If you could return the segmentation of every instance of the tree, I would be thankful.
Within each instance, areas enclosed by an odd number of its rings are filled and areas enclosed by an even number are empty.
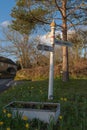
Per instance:
[[[29,54],[33,52],[34,53],[36,52],[34,47],[34,46],[33,42],[32,45],[30,41],[29,43],[29,37],[32,31],[33,29],[34,31],[34,29],[38,23],[38,20],[34,19],[29,10],[28,6],[26,2],[26,0],[17,0],[16,5],[12,10],[11,15],[13,18],[12,23],[10,27],[11,30],[15,30],[15,33],[20,34],[22,36],[22,40],[19,41],[20,37],[19,38],[18,40],[17,38],[16,45],[17,49],[19,48],[17,47],[21,48],[21,52],[20,57],[21,66],[24,67],[28,67],[30,63],[31,60],[32,59],[33,62],[34,56],[32,53],[32,58],[31,57],[31,54]],[[36,8],[38,9],[32,9],[32,11],[31,11],[34,15],[39,17],[39,15],[42,15],[42,19],[43,17],[47,12],[47,11],[41,8]],[[13,37],[12,40],[14,39],[15,40]],[[20,48],[19,50],[18,53],[20,50]],[[30,46],[29,44],[30,42]]]
[[[29,68],[31,66],[32,56],[33,58],[36,52],[35,46],[37,46],[33,43],[32,45],[32,41],[27,41],[25,36],[21,35],[19,32],[13,31],[12,32],[9,28],[5,28],[1,31],[3,31],[3,35],[4,37],[2,40],[0,37],[1,41],[0,47],[0,51],[2,54],[6,54],[6,56],[12,56],[13,58],[14,59],[15,59],[20,62],[22,68]],[[5,45],[2,44],[4,43]]]
[[[12,31],[8,28],[2,28],[2,29],[0,28],[3,36],[3,38],[4,39],[0,38],[1,43],[0,44],[0,54],[2,55],[6,55],[6,57],[9,57],[10,56],[17,61],[17,64],[21,65],[22,70],[24,68],[28,68],[35,67],[41,65],[39,66],[43,65],[42,66],[48,65],[48,60],[49,62],[48,55],[47,57],[46,52],[44,55],[42,51],[38,51],[37,47],[38,43],[42,43],[41,42],[39,37],[31,38],[27,41],[26,38],[28,37],[25,37],[26,35],[25,36],[20,34],[20,33],[13,30]],[[3,44],[4,42],[4,46]]]
[[[86,60],[87,56],[87,30],[83,30],[81,29],[80,28],[79,33],[83,47],[82,45],[82,49],[84,50],[84,57]]]
[[[13,19],[12,21],[11,28],[17,31],[22,34],[27,35],[29,35],[31,32],[35,27],[38,23],[39,22],[35,19],[33,17],[30,12],[30,11],[26,2],[26,0],[17,0],[16,5],[12,10],[11,15]],[[42,19],[43,17],[47,12],[47,11],[41,8],[36,8],[38,9],[32,9],[32,11],[31,11],[34,15],[35,16],[39,17],[41,14],[42,16],[41,15]]]
[[[29,6],[30,10],[31,10],[33,9],[30,7],[34,7],[33,6],[37,8],[39,7],[39,8],[41,7],[47,10],[48,6],[49,7],[49,11],[47,12],[50,13],[46,15],[44,19],[44,20],[40,17],[35,16],[32,12],[33,11],[31,11],[31,15],[36,19],[38,19],[38,21],[45,23],[49,23],[53,20],[51,19],[55,19],[55,21],[57,25],[57,28],[58,26],[60,30],[61,28],[62,33],[62,37],[64,41],[67,41],[67,30],[73,27],[74,27],[75,30],[75,26],[79,25],[83,25],[85,23],[86,19],[86,12],[87,6],[85,6],[86,5],[86,1],[85,0],[83,4],[81,0],[76,1],[78,0],[55,0],[49,1],[51,0],[45,1],[47,0],[42,1],[38,0],[37,1],[33,0],[34,1],[30,1],[30,5]],[[63,47],[63,69],[62,67],[63,71],[63,81],[67,81],[69,78],[69,74],[68,70],[69,72],[68,59],[68,49],[67,47]],[[83,5],[84,3],[84,6]]]
[[[76,31],[71,31],[68,35],[68,40],[72,42],[73,44],[73,46],[71,50],[70,48],[71,53],[73,56],[74,62],[77,61],[78,63],[78,61],[81,56],[81,54],[83,46],[83,37],[82,39],[81,35],[79,31],[75,32]]]
[[[67,32],[70,28],[74,28],[74,30],[77,25],[81,25],[86,24],[86,12],[87,6],[85,6],[86,4],[86,0],[84,0],[84,2],[83,4],[81,0],[76,1],[78,0],[47,0],[49,1],[45,0],[21,0],[22,3],[22,1],[27,5],[29,12],[30,15],[33,19],[33,21],[38,21],[39,23],[50,24],[52,20],[52,19],[56,19],[55,20],[57,27],[58,30],[59,28],[62,32],[62,37],[64,41],[67,41]],[[68,49],[67,47],[63,47],[63,68],[62,66],[63,72],[63,81],[68,81],[69,79],[69,74],[68,57]],[[35,15],[35,10],[33,13],[33,8],[34,10],[41,9],[42,9],[42,13],[41,11],[40,14]],[[45,15],[43,15],[43,12],[45,12]],[[25,5],[22,6],[25,7]],[[19,3],[19,0],[18,1]]]

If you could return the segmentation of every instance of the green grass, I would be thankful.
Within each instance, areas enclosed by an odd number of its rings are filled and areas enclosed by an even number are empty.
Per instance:
[[[10,88],[4,92],[0,94],[0,108],[1,108],[9,103],[9,102],[17,100],[20,101],[33,101],[50,102],[59,102],[61,106],[61,115],[62,119],[59,120],[58,126],[57,126],[52,130],[86,130],[87,126],[87,79],[72,79],[68,82],[62,82],[62,80],[60,79],[55,79],[54,82],[54,99],[49,101],[48,98],[48,80],[38,81],[26,81],[20,85],[14,86]],[[50,130],[50,125],[49,128]],[[39,130],[38,128],[37,130]],[[47,128],[46,130],[48,130]]]
[[[12,101],[18,100],[25,101],[48,101],[48,80],[44,80],[42,81],[32,81],[34,82],[30,81],[26,81],[20,85],[14,86],[11,88],[7,90],[0,94],[0,108],[8,103]],[[72,79],[68,82],[63,82],[59,79],[55,79],[54,82],[54,100],[53,98],[52,102],[57,102],[59,101],[61,97],[65,97],[69,98],[73,95],[82,95],[86,96],[87,94],[87,80],[85,79]]]

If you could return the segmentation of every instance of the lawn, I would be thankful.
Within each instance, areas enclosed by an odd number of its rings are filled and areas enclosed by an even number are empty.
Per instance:
[[[31,101],[56,102],[58,103],[59,102],[61,106],[61,114],[59,120],[59,122],[55,125],[57,126],[52,126],[48,128],[45,127],[45,130],[50,130],[48,129],[57,130],[86,130],[87,126],[87,79],[72,79],[68,82],[62,82],[62,80],[60,79],[55,79],[54,82],[54,99],[50,101],[46,98],[48,98],[48,80],[38,81],[26,81],[20,85],[14,86],[10,88],[4,92],[0,94],[0,109],[7,104],[12,101],[18,100],[19,101]],[[45,124],[44,123],[43,128],[39,128],[40,126],[39,124],[38,128],[34,128],[38,130],[42,130],[44,129],[44,125],[47,125]],[[32,130],[32,129],[33,128],[29,129]],[[15,130],[17,130],[16,128]]]

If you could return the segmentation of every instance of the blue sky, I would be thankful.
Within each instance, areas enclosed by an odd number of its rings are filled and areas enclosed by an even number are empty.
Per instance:
[[[13,8],[15,4],[15,0],[0,0],[0,24],[6,21],[11,21],[12,17],[11,19],[10,12],[11,14],[11,9]]]
[[[0,0],[0,25],[3,25],[4,26],[9,23],[12,19],[10,15],[11,13],[12,8],[15,6],[16,0]],[[2,37],[1,31],[0,33],[0,37]]]
[[[17,0],[0,0],[0,24],[1,28],[3,25],[4,27],[8,25],[8,24],[12,19],[10,15],[11,13],[12,8],[15,6],[15,1]],[[2,32],[1,31],[0,29],[0,39],[4,39],[3,36]],[[6,43],[4,42],[2,42],[3,47]],[[0,55],[4,55],[5,54],[0,54]],[[5,55],[6,57],[6,54]]]

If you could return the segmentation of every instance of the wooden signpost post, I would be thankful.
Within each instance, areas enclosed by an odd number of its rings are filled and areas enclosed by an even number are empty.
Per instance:
[[[51,38],[50,36],[51,40],[51,46],[43,45],[45,44],[40,44],[37,46],[38,50],[50,51],[50,61],[49,76],[49,82],[48,95],[48,99],[51,100],[53,99],[53,86],[54,72],[54,47],[55,45],[66,46],[70,47],[73,45],[71,43],[66,41],[58,40],[55,38],[55,27],[56,25],[54,21],[52,21],[51,25],[50,23],[51,29]]]

